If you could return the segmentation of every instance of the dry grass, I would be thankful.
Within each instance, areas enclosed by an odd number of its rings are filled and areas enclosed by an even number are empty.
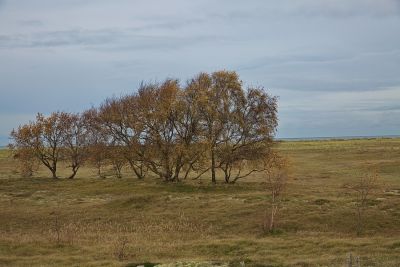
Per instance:
[[[245,262],[246,266],[344,266],[349,252],[361,257],[361,266],[400,266],[400,139],[377,139],[370,140],[283,142],[279,146],[279,150],[291,159],[291,178],[278,225],[279,230],[273,235],[263,235],[261,227],[266,199],[261,177],[256,175],[235,185],[219,184],[213,187],[207,179],[194,182],[189,181],[178,184],[167,184],[155,179],[137,180],[125,170],[123,179],[112,178],[98,179],[92,169],[83,169],[75,180],[63,180],[53,181],[44,169],[34,178],[20,178],[13,161],[7,157],[7,150],[0,151],[0,266],[135,266],[138,262],[167,263],[179,261],[228,262],[234,266],[241,266],[240,262]],[[357,238],[355,231],[354,196],[345,187],[371,166],[379,168],[385,190],[380,191],[371,202],[366,216],[365,235]]]

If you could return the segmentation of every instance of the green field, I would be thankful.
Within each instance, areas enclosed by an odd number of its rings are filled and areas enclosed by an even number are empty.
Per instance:
[[[104,179],[96,178],[94,170],[87,168],[82,169],[75,180],[60,179],[55,182],[44,169],[35,178],[20,178],[15,163],[9,156],[7,150],[0,150],[0,266],[134,266],[142,262],[163,263],[198,261],[210,261],[239,266],[243,260],[247,266],[344,266],[349,253],[360,257],[361,266],[400,266],[400,139],[364,139],[366,140],[281,142],[276,148],[290,159],[290,180],[278,222],[278,232],[264,235],[261,225],[268,198],[262,176],[256,175],[232,185],[218,184],[213,186],[207,176],[200,180],[168,184],[151,177],[139,182],[126,170],[124,178],[120,179],[110,176]],[[354,182],[372,167],[378,168],[381,178],[379,192],[371,199],[366,217],[366,232],[361,238],[355,235],[355,221],[354,194],[345,186]],[[124,242],[126,246],[123,259],[117,259]]]

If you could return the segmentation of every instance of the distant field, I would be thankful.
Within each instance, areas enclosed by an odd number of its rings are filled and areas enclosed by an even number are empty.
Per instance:
[[[400,139],[368,139],[335,141],[285,141],[278,144],[278,149],[289,158],[291,165],[289,185],[278,225],[280,230],[274,235],[262,234],[261,224],[267,200],[262,176],[257,175],[233,185],[220,184],[211,185],[207,176],[201,180],[167,184],[154,178],[138,181],[126,169],[124,178],[118,179],[110,176],[105,179],[96,178],[95,171],[89,168],[83,168],[74,180],[53,180],[45,170],[40,170],[38,177],[28,179],[19,177],[16,167],[7,150],[0,150],[0,266],[134,266],[142,262],[167,263],[182,261],[203,261],[228,262],[233,266],[239,266],[243,260],[247,266],[344,266],[349,253],[360,257],[362,266],[400,266]],[[362,237],[355,237],[354,197],[345,185],[353,182],[372,166],[380,170],[382,190],[371,200],[366,223],[366,234]],[[117,253],[124,242],[126,246],[126,257],[119,261]]]

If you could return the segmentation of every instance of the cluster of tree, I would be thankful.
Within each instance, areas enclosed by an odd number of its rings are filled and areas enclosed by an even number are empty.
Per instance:
[[[16,156],[29,170],[35,161],[41,163],[51,171],[53,177],[57,179],[57,164],[61,161],[68,162],[72,172],[69,178],[73,178],[81,166],[88,161],[96,165],[101,176],[101,166],[106,162],[111,163],[119,176],[122,166],[128,164],[137,178],[142,179],[150,172],[167,181],[177,181],[191,177],[195,179],[206,173],[211,173],[211,182],[216,183],[216,173],[219,169],[224,177],[226,183],[233,183],[265,166],[261,162],[271,154],[271,148],[277,125],[277,99],[266,93],[263,88],[253,87],[245,89],[236,72],[218,71],[210,74],[201,73],[191,79],[183,86],[177,80],[168,79],[161,83],[142,84],[137,92],[124,96],[107,99],[97,108],[93,108],[80,114],[73,114],[62,112],[56,112],[47,117],[39,114],[35,120],[12,131],[12,147]]]

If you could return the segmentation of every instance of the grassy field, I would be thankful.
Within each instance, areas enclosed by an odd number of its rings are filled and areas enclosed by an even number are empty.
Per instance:
[[[400,139],[374,139],[370,140],[280,142],[278,149],[289,158],[291,165],[290,180],[278,223],[279,231],[272,235],[262,233],[261,225],[268,197],[264,189],[263,177],[257,175],[233,185],[220,184],[212,186],[208,177],[198,181],[189,181],[176,184],[166,184],[154,178],[138,181],[127,170],[123,179],[111,177],[100,179],[95,177],[95,171],[88,168],[82,169],[76,179],[54,181],[44,169],[34,178],[20,178],[13,160],[9,158],[7,150],[0,150],[0,266],[134,266],[142,262],[163,263],[198,261],[210,261],[239,266],[243,260],[247,266],[344,266],[349,253],[360,257],[362,266],[400,266]],[[345,186],[353,182],[371,167],[379,168],[381,189],[372,199],[367,213],[366,232],[361,238],[355,235],[355,219],[354,194]],[[122,251],[125,257],[117,257]]]

